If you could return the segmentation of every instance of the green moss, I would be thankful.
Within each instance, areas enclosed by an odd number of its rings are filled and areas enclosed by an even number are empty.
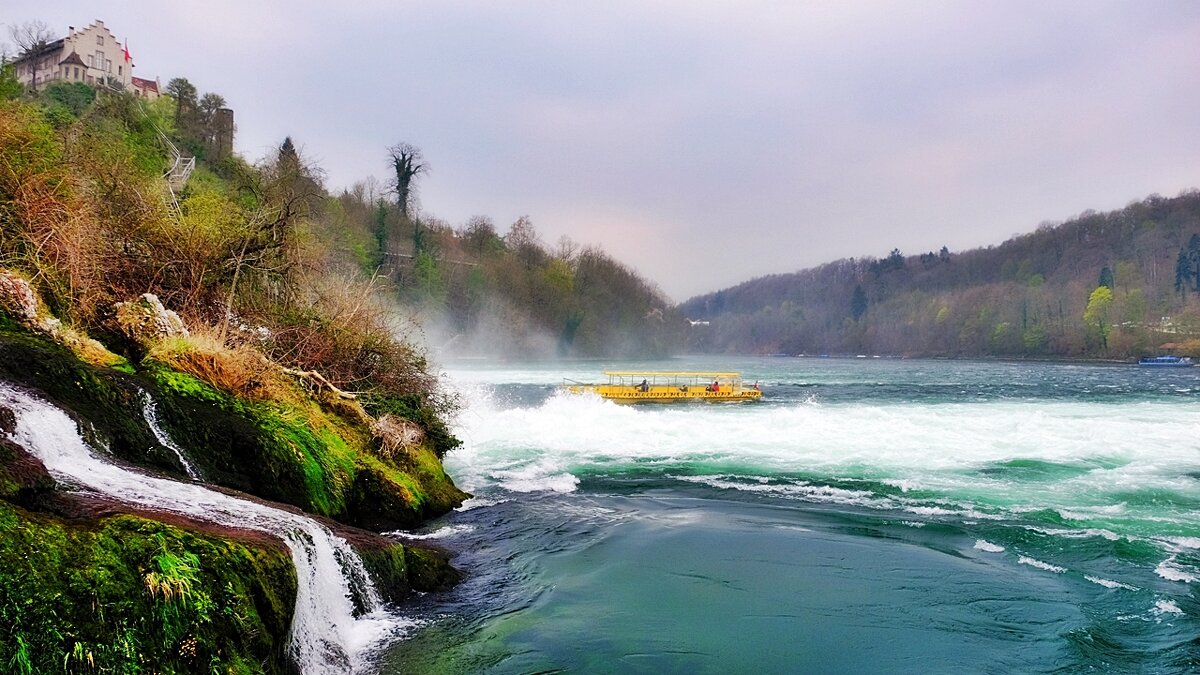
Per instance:
[[[273,403],[245,401],[211,387],[193,376],[172,370],[160,364],[151,364],[147,370],[159,389],[159,406],[178,443],[188,449],[207,477],[217,483],[295,505],[318,514],[337,517],[345,512],[347,494],[353,482],[358,453],[320,414],[292,409]]]
[[[296,579],[290,556],[282,546],[249,545],[185,530],[135,516],[115,516],[86,526],[32,513],[0,503],[0,662],[15,672],[111,672],[129,673],[223,671],[230,672],[287,672],[291,667],[284,652],[296,590]]]
[[[411,595],[412,587],[409,580],[404,546],[398,543],[379,547],[359,547],[357,551],[366,569],[386,602],[398,605]]]
[[[409,546],[404,547],[407,575],[413,589],[424,592],[444,590],[458,583],[462,578],[461,573],[449,564],[449,556],[440,550]]]
[[[24,332],[0,332],[0,377],[38,390],[82,419],[81,432],[97,447],[104,448],[122,460],[178,474],[181,470],[174,455],[158,443],[142,417],[142,393],[138,382],[124,373],[110,368],[97,368],[80,361],[71,351],[47,339]]]
[[[375,545],[363,545],[356,547],[365,567],[386,601],[397,604],[407,600],[413,591],[428,592],[445,590],[461,581],[461,574],[449,564],[449,555],[439,550],[395,543],[375,542]]]
[[[310,511],[374,529],[391,529],[416,526],[424,519],[445,513],[466,498],[446,476],[433,449],[422,446],[402,465],[382,461],[371,452],[371,439],[359,422],[351,422],[311,402],[305,407],[287,407],[277,403],[244,401],[210,386],[196,378],[159,364],[148,364],[147,371],[159,387],[159,409],[177,441],[187,449],[210,481],[295,505]]]

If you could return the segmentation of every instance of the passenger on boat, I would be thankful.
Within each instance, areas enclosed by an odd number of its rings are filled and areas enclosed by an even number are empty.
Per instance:
[[[638,385],[638,389],[642,392],[648,392],[649,388],[648,384],[647,379],[643,379],[640,385]]]
[[[713,385],[712,383],[710,391],[715,392],[719,392],[720,388],[719,381],[715,380],[714,379]]]

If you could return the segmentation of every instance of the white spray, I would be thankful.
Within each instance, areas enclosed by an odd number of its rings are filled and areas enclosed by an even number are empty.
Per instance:
[[[143,475],[112,465],[99,457],[85,444],[74,422],[63,411],[5,383],[0,383],[0,405],[12,409],[17,420],[12,439],[43,462],[54,478],[140,506],[180,514],[226,526],[256,530],[280,537],[289,548],[297,571],[298,589],[288,650],[304,674],[319,675],[366,671],[368,653],[385,638],[396,635],[413,623],[386,611],[360,559],[346,541],[332,534],[328,528],[305,516],[219,493],[201,486]],[[365,608],[365,613],[357,618],[354,613],[355,597]]]

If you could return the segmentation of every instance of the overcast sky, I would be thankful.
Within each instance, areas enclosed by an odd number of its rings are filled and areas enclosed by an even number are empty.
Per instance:
[[[99,18],[131,47],[138,77],[187,77],[203,92],[220,92],[236,112],[238,152],[255,161],[288,135],[326,170],[331,190],[387,173],[385,147],[402,140],[418,145],[434,169],[419,185],[422,210],[458,226],[474,214],[491,216],[501,233],[520,215],[529,215],[548,245],[565,235],[583,244],[596,244],[653,280],[675,301],[764,274],[789,272],[844,257],[985,246],[1088,209],[1110,210],[1155,192],[1168,197],[1200,185],[1200,2],[995,1],[931,2],[676,2],[555,0],[544,2],[243,1],[86,3],[6,0],[0,16],[6,25],[40,18],[61,34]]]

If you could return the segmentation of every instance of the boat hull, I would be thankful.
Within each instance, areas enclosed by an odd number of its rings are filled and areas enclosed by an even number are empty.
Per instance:
[[[623,403],[669,403],[690,401],[723,402],[756,401],[761,399],[762,391],[751,388],[732,389],[727,391],[708,391],[702,388],[687,388],[683,390],[678,387],[650,387],[644,391],[637,387],[613,385],[575,385],[567,387],[569,392],[577,394],[595,394],[605,399]]]

